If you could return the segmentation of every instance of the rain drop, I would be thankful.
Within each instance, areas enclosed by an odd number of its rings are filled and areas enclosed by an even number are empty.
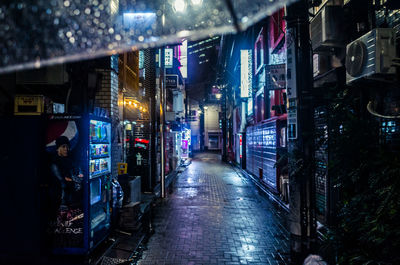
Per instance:
[[[84,12],[85,12],[85,14],[89,15],[91,12],[90,8],[86,8]]]
[[[64,1],[64,5],[65,7],[69,7],[70,6],[70,2],[67,0],[68,1]]]
[[[109,34],[113,34],[114,33],[114,29],[113,28],[109,28],[109,31],[108,29]]]
[[[144,37],[143,36],[139,36],[138,39],[140,42],[144,41]]]
[[[72,36],[70,39],[69,37],[69,42],[73,44],[74,44],[75,40],[74,36],[73,38]]]
[[[116,40],[119,41],[121,40],[121,35],[117,34],[115,37]]]

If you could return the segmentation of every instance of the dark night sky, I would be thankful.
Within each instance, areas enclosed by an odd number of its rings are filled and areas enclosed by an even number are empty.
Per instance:
[[[191,49],[188,50],[188,85],[187,85],[189,97],[195,99],[199,101],[205,97],[207,89],[209,89],[214,83],[216,79],[216,72],[217,68],[216,66],[218,57],[219,39],[211,43],[212,47],[202,52],[190,54]],[[199,60],[207,59],[210,61],[200,64],[199,65]],[[206,56],[199,59],[199,54],[203,54]],[[193,42],[188,44],[190,45],[197,42]]]

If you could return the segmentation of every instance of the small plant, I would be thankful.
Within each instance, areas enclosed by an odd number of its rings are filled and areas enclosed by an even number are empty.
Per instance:
[[[331,91],[333,96],[329,104],[329,150],[330,154],[329,171],[340,194],[337,204],[337,221],[328,237],[326,243],[336,248],[337,263],[342,264],[400,264],[400,153],[380,143],[380,122],[367,112],[360,91],[336,88]]]

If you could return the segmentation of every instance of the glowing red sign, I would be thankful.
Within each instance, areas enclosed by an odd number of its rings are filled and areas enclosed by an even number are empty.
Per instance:
[[[142,139],[138,138],[137,139],[136,137],[135,142],[138,142],[148,144],[149,142],[149,140]]]
[[[242,134],[239,134],[239,150],[240,158],[242,158]]]

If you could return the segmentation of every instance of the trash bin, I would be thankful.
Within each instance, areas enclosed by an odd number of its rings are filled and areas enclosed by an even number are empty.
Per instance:
[[[122,175],[118,176],[118,181],[120,184],[124,193],[123,205],[129,204],[132,202],[140,202],[141,200],[141,177],[139,176],[130,176],[127,174]]]

